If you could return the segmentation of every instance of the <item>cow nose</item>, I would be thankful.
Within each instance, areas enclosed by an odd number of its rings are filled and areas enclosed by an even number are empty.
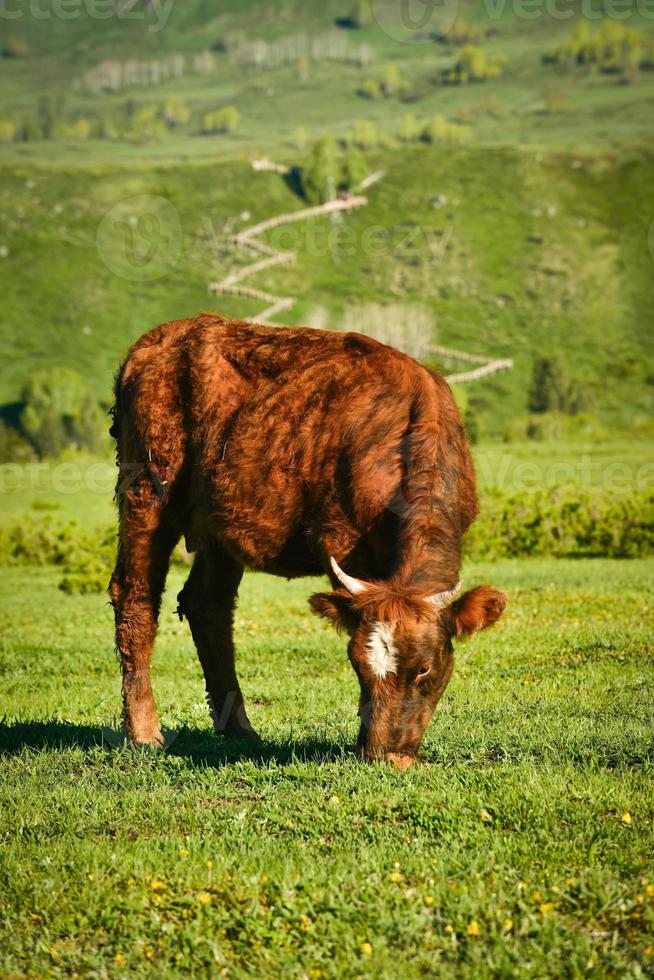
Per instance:
[[[390,763],[396,768],[400,770],[405,770],[414,762],[414,756],[406,753],[392,752],[387,752],[385,755],[385,760]]]

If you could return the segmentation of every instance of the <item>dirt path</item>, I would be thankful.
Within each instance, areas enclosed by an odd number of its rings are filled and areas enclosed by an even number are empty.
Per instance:
[[[259,236],[273,228],[314,217],[349,211],[367,204],[367,198],[362,195],[352,195],[298,211],[281,214],[246,228],[230,239],[236,248],[245,248],[259,256],[249,264],[229,274],[219,282],[210,283],[209,288],[211,292],[238,296],[259,300],[267,305],[251,319],[261,323],[269,323],[271,318],[294,305],[295,297],[277,295],[242,284],[243,280],[266,269],[280,265],[293,263],[296,258],[295,253],[277,250],[260,240]],[[479,366],[445,376],[448,383],[468,383],[513,367],[512,359],[490,357],[459,351],[438,345],[429,345],[430,352],[443,356],[473,363]],[[253,169],[285,174],[289,172],[287,168],[269,161],[254,161]]]

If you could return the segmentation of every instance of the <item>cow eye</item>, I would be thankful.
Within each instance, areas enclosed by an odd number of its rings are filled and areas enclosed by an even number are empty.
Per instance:
[[[431,665],[425,665],[419,669],[416,675],[416,680],[421,680],[428,676],[431,671]]]

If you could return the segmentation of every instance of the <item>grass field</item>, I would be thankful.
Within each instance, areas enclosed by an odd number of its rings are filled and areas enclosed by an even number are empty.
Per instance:
[[[0,973],[7,977],[89,975],[355,977],[438,976],[643,977],[654,963],[654,895],[652,761],[651,563],[525,561],[467,567],[465,582],[489,580],[508,589],[513,603],[503,625],[460,649],[456,672],[425,739],[422,762],[404,774],[354,759],[356,683],[340,639],[308,614],[305,598],[313,582],[289,584],[258,576],[246,576],[237,626],[241,677],[252,719],[264,739],[257,751],[210,735],[200,676],[188,630],[174,616],[175,575],[166,596],[154,672],[156,693],[170,745],[157,757],[103,744],[103,730],[116,731],[118,669],[111,647],[111,614],[102,596],[65,597],[56,588],[56,572],[45,569],[1,569],[2,618],[0,762],[1,838]]]

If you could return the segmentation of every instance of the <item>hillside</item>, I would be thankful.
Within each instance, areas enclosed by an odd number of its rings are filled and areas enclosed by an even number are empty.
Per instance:
[[[2,291],[0,405],[8,418],[30,372],[51,364],[74,367],[89,379],[100,401],[109,403],[111,376],[130,342],[155,323],[207,309],[253,317],[263,306],[248,299],[211,295],[207,288],[253,258],[234,249],[228,237],[257,221],[307,206],[294,179],[251,170],[257,155],[303,167],[315,140],[326,132],[365,153],[365,169],[385,173],[367,192],[369,204],[337,221],[317,218],[268,233],[268,243],[296,254],[297,261],[249,278],[247,285],[298,300],[275,321],[362,329],[387,305],[426,340],[481,355],[513,358],[515,369],[468,386],[460,398],[473,402],[486,436],[495,436],[524,411],[534,358],[556,354],[588,410],[621,428],[642,422],[654,405],[652,270],[654,33],[650,20],[632,11],[627,21],[602,19],[595,7],[572,5],[578,17],[521,16],[517,5],[462,2],[435,6],[421,29],[402,23],[397,3],[375,0],[371,7],[334,0],[317,5],[284,0],[264,5],[249,0],[130,3],[101,19],[90,0],[65,20],[49,8],[38,18],[19,5],[17,16],[0,18],[0,287]],[[357,29],[350,18],[354,9],[368,11]],[[449,373],[465,366],[453,361],[436,365]]]
[[[296,306],[281,316],[287,322],[335,326],[354,323],[362,303],[399,303],[430,315],[431,341],[482,354],[513,357],[516,368],[470,387],[489,434],[500,432],[510,418],[525,411],[525,394],[535,355],[561,353],[570,376],[584,382],[606,422],[627,426],[652,410],[654,393],[648,368],[653,355],[652,258],[646,245],[650,217],[641,206],[651,184],[653,152],[645,149],[586,155],[537,150],[414,147],[369,155],[370,168],[384,167],[385,177],[368,191],[369,204],[334,224],[322,217],[270,233],[267,240],[297,253],[297,263],[252,276],[249,285],[298,297]],[[251,300],[209,294],[207,285],[252,258],[232,247],[224,236],[252,222],[305,206],[289,181],[275,174],[254,172],[247,161],[208,164],[89,169],[83,176],[63,168],[6,168],[0,200],[8,255],[0,261],[0,284],[3,296],[1,402],[15,401],[30,370],[50,364],[74,366],[90,379],[99,397],[109,402],[111,377],[128,344],[152,324],[209,308],[236,315],[253,315],[262,305]],[[163,252],[163,272],[170,257],[173,267],[161,278],[132,281],[121,274],[120,250],[134,248],[137,257],[168,232],[140,226],[103,238],[102,216],[118,203],[129,221],[129,200],[145,193],[167,200],[180,220]]]

